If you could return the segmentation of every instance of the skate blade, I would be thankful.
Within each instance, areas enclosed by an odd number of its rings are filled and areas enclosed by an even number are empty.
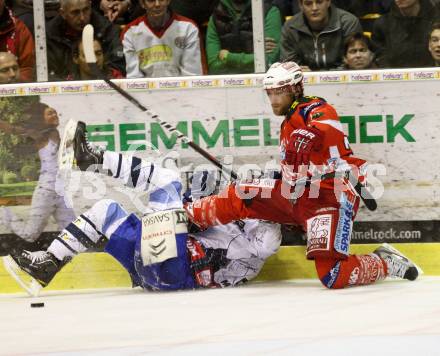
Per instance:
[[[4,256],[3,259],[3,263],[6,270],[12,278],[14,278],[17,282],[29,295],[33,297],[37,297],[43,287],[32,277],[27,273],[21,269],[11,256]]]
[[[60,143],[58,156],[58,160],[59,170],[71,170],[75,166],[73,144],[76,130],[77,126],[77,121],[69,120],[66,125],[64,130],[62,139]]]
[[[416,268],[419,274],[419,276],[423,274],[424,274],[424,272],[421,268],[420,266],[419,266],[413,261],[401,252],[392,246],[387,243],[383,243],[382,246],[383,246],[395,253],[405,258],[413,264]]]

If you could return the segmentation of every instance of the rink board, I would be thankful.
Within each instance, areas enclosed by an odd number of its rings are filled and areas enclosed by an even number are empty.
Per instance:
[[[104,253],[92,253],[79,255],[58,274],[47,289],[48,290],[89,289],[104,288],[127,287],[131,286],[130,278],[120,264],[109,255]],[[283,246],[276,255],[268,259],[257,280],[261,281],[299,279],[306,278],[316,278],[314,263],[305,259],[305,246]],[[392,244],[409,257],[424,270],[425,275],[440,276],[440,243],[429,243],[419,244],[415,243],[401,244]],[[0,268],[0,293],[10,293],[23,292],[16,283],[7,273],[1,263]],[[371,253],[378,245],[366,244],[364,245],[353,245],[350,253]]]

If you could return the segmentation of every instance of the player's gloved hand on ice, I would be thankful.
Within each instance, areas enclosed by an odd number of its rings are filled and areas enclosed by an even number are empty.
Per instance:
[[[314,127],[308,127],[303,129],[297,129],[292,132],[290,139],[285,148],[285,154],[284,158],[281,162],[284,178],[288,180],[297,178],[298,173],[302,173],[307,172],[307,168],[310,164],[310,156],[313,151],[319,151],[322,147],[324,136],[323,132]]]

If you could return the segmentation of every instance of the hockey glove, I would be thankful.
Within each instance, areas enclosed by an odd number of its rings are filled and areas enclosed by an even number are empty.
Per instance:
[[[283,166],[283,171],[285,171],[284,166],[289,166],[289,170],[293,173],[300,173],[300,166],[309,166],[310,162],[310,155],[312,151],[318,151],[322,149],[322,143],[324,135],[320,130],[314,127],[308,127],[305,129],[295,129],[291,135],[289,142],[287,143],[284,160],[281,162]]]

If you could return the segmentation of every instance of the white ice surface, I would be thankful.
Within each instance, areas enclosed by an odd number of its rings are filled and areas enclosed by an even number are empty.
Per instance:
[[[129,289],[80,292],[48,292],[38,298],[30,298],[23,295],[0,296],[0,353],[6,355],[36,354],[79,355],[295,355],[343,356],[410,355],[423,356],[440,355],[440,278],[424,277],[417,281],[389,281],[370,286],[336,290],[325,290],[317,280],[256,283],[241,287],[221,290],[213,290],[155,293]],[[45,308],[30,308],[30,302],[45,302]]]

